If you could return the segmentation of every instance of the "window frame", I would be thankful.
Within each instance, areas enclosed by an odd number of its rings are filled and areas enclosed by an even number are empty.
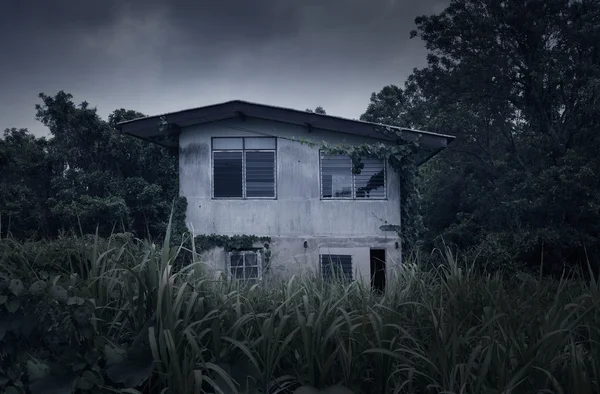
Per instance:
[[[382,201],[388,199],[388,170],[386,161],[382,160],[384,175],[383,197],[356,197],[356,175],[352,171],[352,163],[351,161],[349,170],[352,178],[351,187],[351,191],[352,195],[349,197],[324,197],[323,192],[324,192],[323,183],[323,158],[326,156],[320,148],[319,153],[319,177],[320,195],[320,199],[325,201],[332,200],[364,201]],[[342,156],[351,157],[348,155],[338,155]]]
[[[235,280],[242,283],[246,283],[252,281],[263,282],[263,255],[260,249],[249,249],[247,250],[236,250],[227,252],[226,257],[226,261],[227,277],[229,281]],[[232,274],[232,270],[231,259],[234,254],[243,254],[243,264],[244,278],[238,278]],[[246,273],[249,268],[254,268],[255,266],[257,269],[257,278],[246,278]],[[256,256],[256,265],[246,266],[246,255],[252,255]]]
[[[330,283],[335,279],[335,275],[333,275],[328,279],[324,277],[323,265],[323,258],[329,257],[329,261],[333,261],[331,257],[332,256],[342,257],[350,259],[350,278],[345,278],[345,283],[351,283],[355,281],[353,255],[349,254],[329,253],[319,253],[319,271],[321,280]]]
[[[259,136],[229,136],[225,137],[211,137],[211,199],[216,200],[277,200],[277,149],[278,148],[277,137]],[[214,152],[242,152],[242,197],[215,197],[215,176],[214,172],[215,168]],[[274,189],[274,195],[271,197],[247,197],[246,174],[246,152],[266,152],[273,153]],[[275,145],[274,149],[246,149],[246,138],[261,139],[269,139],[274,140]],[[242,139],[242,149],[214,149],[214,143],[215,139]]]

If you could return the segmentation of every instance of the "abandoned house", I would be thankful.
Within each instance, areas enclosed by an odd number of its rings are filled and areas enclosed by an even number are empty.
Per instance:
[[[227,272],[230,277],[254,281],[267,277],[289,276],[311,268],[326,278],[341,271],[347,278],[363,280],[381,291],[393,267],[401,262],[401,245],[397,231],[401,222],[400,197],[400,176],[387,163],[375,158],[361,158],[364,165],[360,174],[353,174],[350,156],[325,154],[319,147],[305,142],[351,145],[378,142],[394,144],[398,136],[383,131],[382,125],[291,109],[236,100],[218,104],[123,122],[118,125],[121,132],[179,150],[179,167],[180,195],[187,198],[186,224],[193,235],[212,234],[233,236],[243,234],[269,238],[267,260],[264,245],[258,242],[253,249],[228,252],[217,248],[208,252],[207,261],[217,270]],[[447,146],[455,137],[411,129],[391,128],[401,132],[403,139],[419,139],[418,163],[422,163]]]

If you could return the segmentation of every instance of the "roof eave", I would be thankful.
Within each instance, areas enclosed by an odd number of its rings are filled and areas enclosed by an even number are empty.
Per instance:
[[[368,138],[389,142],[398,141],[398,135],[409,140],[419,140],[425,151],[431,152],[422,163],[428,160],[454,140],[453,136],[424,131],[372,123],[284,108],[236,100],[228,102],[154,116],[144,117],[118,123],[117,128],[120,132],[165,146],[172,147],[173,141],[169,136],[178,133],[181,128],[196,124],[207,123],[239,116],[245,116],[288,123],[305,126],[309,125],[313,128],[328,130],[351,135],[358,135]],[[171,130],[161,131],[161,124],[164,119],[171,126]],[[157,142],[156,137],[160,139],[171,140],[168,144]],[[392,131],[386,134],[385,130]]]

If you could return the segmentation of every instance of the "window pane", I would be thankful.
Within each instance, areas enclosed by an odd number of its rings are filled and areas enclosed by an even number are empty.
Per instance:
[[[245,152],[246,156],[246,197],[275,197],[275,152]]]
[[[214,198],[235,197],[242,197],[242,151],[238,152],[213,152],[214,168],[213,176],[214,184]]]
[[[246,274],[245,278],[248,279],[255,279],[259,277],[258,271],[258,267],[247,267],[246,270]]]
[[[260,267],[260,260],[257,252],[253,251],[240,251],[238,252],[231,252],[229,255],[229,264],[231,276],[239,280],[259,279]]]
[[[239,279],[244,279],[244,268],[242,267],[232,267],[231,269],[231,273],[234,278]]]
[[[343,279],[348,281],[352,281],[352,259],[351,255],[321,255],[321,270],[323,279],[330,281],[334,279]]]
[[[213,150],[224,150],[239,149],[243,149],[243,138],[213,138]]]
[[[232,253],[230,256],[230,264],[232,267],[243,266],[243,254],[237,253]]]
[[[321,177],[323,198],[347,198],[352,197],[352,165],[350,157],[345,155],[339,155],[331,156],[323,155],[321,159]]]
[[[245,138],[245,149],[270,149],[275,150],[276,146],[275,138],[266,138],[259,137],[261,138]]]
[[[257,264],[257,257],[256,253],[251,252],[245,254],[245,265],[246,267],[251,266],[256,266]]]
[[[362,198],[381,199],[386,197],[385,188],[385,178],[384,163],[380,159],[372,158],[362,158],[362,162],[364,166],[362,169],[360,174],[355,175],[356,198]]]

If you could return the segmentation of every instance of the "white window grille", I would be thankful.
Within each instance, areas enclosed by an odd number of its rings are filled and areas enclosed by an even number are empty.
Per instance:
[[[227,266],[228,276],[230,280],[236,280],[246,282],[256,282],[262,279],[263,271],[263,262],[262,253],[258,250],[244,250],[242,251],[236,251],[228,252],[227,257]]]

